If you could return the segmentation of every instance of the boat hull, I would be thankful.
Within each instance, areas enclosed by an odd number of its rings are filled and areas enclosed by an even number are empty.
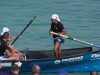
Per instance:
[[[20,73],[23,74],[31,73],[32,70],[31,69],[33,65],[39,65],[41,68],[41,73],[52,73],[57,72],[62,69],[66,70],[68,72],[84,72],[94,70],[100,71],[100,52],[98,51],[94,51],[96,52],[91,52],[79,54],[76,55],[66,56],[59,58],[52,58],[36,59],[29,59],[25,61],[20,61],[21,64],[19,65],[20,67]],[[7,72],[11,73],[11,66],[16,63],[18,64],[20,62],[16,61],[1,61],[2,68],[1,69],[2,72],[6,71]]]

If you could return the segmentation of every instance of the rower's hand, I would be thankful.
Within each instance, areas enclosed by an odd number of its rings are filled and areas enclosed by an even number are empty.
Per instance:
[[[20,32],[18,35],[19,38],[20,34]]]
[[[20,53],[21,56],[25,56],[25,54],[24,53]]]

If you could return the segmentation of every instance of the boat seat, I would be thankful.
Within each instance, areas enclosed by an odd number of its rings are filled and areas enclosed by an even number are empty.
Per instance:
[[[28,55],[26,56],[28,60],[29,59],[42,59],[43,57],[43,53],[39,51],[34,51],[34,54],[33,51],[29,51]]]

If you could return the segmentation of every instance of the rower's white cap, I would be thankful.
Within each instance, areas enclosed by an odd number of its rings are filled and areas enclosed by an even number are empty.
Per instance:
[[[53,19],[57,19],[55,20],[60,21],[59,16],[57,14],[53,14],[51,17]]]
[[[6,27],[5,26],[2,30],[1,36],[2,35],[6,32],[8,32],[10,30]]]

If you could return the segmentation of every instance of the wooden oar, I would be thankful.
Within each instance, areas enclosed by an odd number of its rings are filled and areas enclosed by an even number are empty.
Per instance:
[[[74,38],[64,35],[60,35],[62,37],[72,40],[86,44],[99,48],[100,48],[100,46],[87,42]],[[53,35],[58,35],[57,33],[50,31],[50,33],[55,34]]]
[[[36,17],[35,15],[34,17],[27,25],[22,31],[15,39],[12,43],[11,45],[14,44],[14,43],[19,37],[29,26],[34,20]]]

